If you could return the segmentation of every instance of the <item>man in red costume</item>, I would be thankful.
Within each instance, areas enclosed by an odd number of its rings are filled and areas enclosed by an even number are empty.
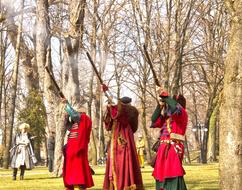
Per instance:
[[[108,158],[106,164],[106,169],[103,188],[105,190],[144,190],[143,185],[140,167],[133,134],[136,132],[138,125],[138,111],[135,107],[130,105],[132,98],[124,97],[119,100],[118,105],[108,105],[107,110],[104,121],[105,123],[106,130],[111,131],[111,140],[110,144],[108,148]]]
[[[64,148],[63,152],[64,152],[63,178],[66,190],[83,189],[89,188],[94,185],[93,181],[90,167],[88,161],[88,145],[90,138],[92,123],[89,117],[84,113],[78,112],[74,110],[68,102],[64,98],[63,102],[67,103],[65,109],[67,113],[65,120],[65,125],[69,131],[67,143]]]
[[[184,147],[183,143],[185,139],[185,135],[188,119],[187,113],[185,109],[186,105],[186,99],[181,95],[171,98],[167,92],[163,91],[160,94],[160,104],[156,108],[152,116],[152,128],[161,128],[160,133],[160,145],[158,150],[155,164],[154,168],[153,175],[156,181],[156,190],[164,190],[168,189],[177,190],[187,190],[184,180],[183,176],[186,174],[182,166],[182,162],[184,154]]]

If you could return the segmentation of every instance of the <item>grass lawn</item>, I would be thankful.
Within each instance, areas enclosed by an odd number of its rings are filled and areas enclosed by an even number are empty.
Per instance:
[[[30,171],[26,171],[25,180],[21,181],[19,179],[19,175],[16,181],[12,181],[12,170],[8,170],[0,169],[0,190],[64,190],[62,178],[56,178],[51,176],[48,172],[47,168],[43,167],[38,167]],[[218,164],[207,164],[205,165],[194,164],[190,165],[184,165],[186,172],[185,179],[187,186],[189,190],[218,190]],[[151,176],[152,168],[147,165],[142,171],[143,180],[146,190],[155,190],[155,185],[153,177]],[[93,177],[94,177],[94,181],[95,185],[93,190],[98,190],[102,189],[105,167],[93,167],[96,173]]]

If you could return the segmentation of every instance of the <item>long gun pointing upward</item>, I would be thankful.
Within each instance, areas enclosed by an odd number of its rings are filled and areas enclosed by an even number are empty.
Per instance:
[[[98,78],[102,86],[103,84],[104,86],[104,83],[95,65],[89,53],[90,52],[86,52],[88,58],[93,68],[95,73],[96,73],[96,75]],[[110,91],[104,91],[106,97],[112,102],[112,97],[114,97],[111,93]]]
[[[65,97],[63,93],[55,80],[52,74],[47,66],[45,66],[45,68],[50,77],[54,84],[54,85],[56,88],[60,96],[60,97],[65,99]]]
[[[158,85],[160,88],[161,85],[160,84],[157,76],[152,63],[146,47],[147,46],[143,45],[145,56],[147,60],[147,62],[149,65],[151,69],[153,75],[154,81],[157,87]]]
[[[98,72],[96,67],[89,53],[90,52],[86,52],[88,58],[93,68],[95,73],[96,73],[96,75],[98,78],[101,84],[104,84],[102,79],[100,75],[99,76],[99,72]]]

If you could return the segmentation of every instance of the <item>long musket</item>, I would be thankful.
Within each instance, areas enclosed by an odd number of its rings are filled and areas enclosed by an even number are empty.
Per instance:
[[[95,73],[99,80],[102,86],[104,83],[95,65],[89,53],[90,52],[86,52],[86,54],[93,68]],[[114,97],[111,93],[110,91],[104,91],[106,97],[110,100],[112,100],[112,97]]]
[[[160,87],[161,86],[155,71],[151,60],[149,55],[145,44],[143,46],[145,55],[147,62],[149,65],[151,69],[153,76],[155,84]]]
[[[47,66],[45,66],[45,68],[50,77],[53,82],[53,83],[57,90],[61,98],[65,98],[66,99],[63,93],[55,80],[52,74]]]

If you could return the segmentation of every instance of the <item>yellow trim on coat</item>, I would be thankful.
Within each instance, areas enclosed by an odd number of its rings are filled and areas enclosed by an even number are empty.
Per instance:
[[[185,135],[183,135],[175,133],[170,133],[170,139],[180,140],[181,141],[185,141]]]
[[[112,132],[111,147],[110,161],[112,164],[112,172],[113,178],[114,182],[113,180],[114,190],[118,189],[117,188],[117,178],[115,168],[115,158],[114,143],[114,132],[116,128],[117,122],[117,120],[115,120],[113,121]]]

